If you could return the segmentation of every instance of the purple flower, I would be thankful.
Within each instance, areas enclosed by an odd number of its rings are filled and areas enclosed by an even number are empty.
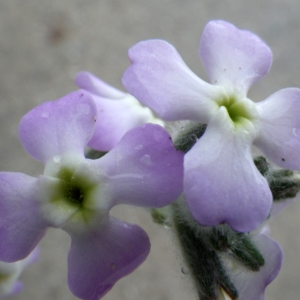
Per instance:
[[[155,117],[149,108],[143,106],[131,95],[118,90],[110,86],[89,72],[80,72],[75,79],[77,86],[87,92],[89,92],[96,104],[98,114],[98,118],[93,136],[87,145],[94,149],[101,151],[109,151],[116,145],[127,131],[139,125],[146,123],[155,123],[163,126],[163,122]]]
[[[224,257],[223,262],[232,282],[239,292],[239,299],[246,300],[264,300],[264,295],[266,287],[276,278],[282,266],[283,254],[282,250],[278,243],[263,233],[261,233],[251,238],[254,244],[264,257],[265,261],[264,266],[260,267],[258,272],[253,271],[246,267],[238,261],[233,259],[232,257]],[[231,299],[227,294],[227,300]]]
[[[0,299],[6,298],[6,297],[20,292],[23,286],[22,282],[18,281],[18,279],[25,268],[29,265],[33,263],[38,259],[39,255],[39,249],[35,248],[33,252],[29,253],[31,254],[25,258],[25,259],[10,263],[0,261]]]
[[[44,174],[36,178],[20,173],[0,172],[0,260],[11,262],[25,258],[40,241],[49,226],[62,229],[71,235],[71,246],[68,258],[68,281],[71,291],[79,298],[92,300],[99,299],[110,290],[117,280],[133,271],[146,259],[150,249],[149,237],[139,226],[130,224],[109,216],[109,209],[118,204],[126,204],[147,207],[162,207],[174,201],[182,192],[183,156],[181,152],[175,150],[167,132],[160,125],[148,124],[137,127],[125,134],[116,147],[97,161],[84,158],[84,149],[94,132],[97,113],[95,103],[85,91],[77,91],[53,102],[47,102],[35,108],[23,117],[19,129],[20,139],[25,149],[36,159],[46,164]]]
[[[131,48],[129,54],[132,64],[124,74],[123,84],[137,99],[154,110],[159,116],[168,121],[187,120],[208,124],[203,136],[184,157],[184,194],[194,218],[202,225],[214,225],[225,222],[238,231],[252,231],[268,217],[272,203],[272,196],[266,180],[258,171],[253,162],[251,151],[252,144],[256,146],[271,160],[282,168],[293,169],[300,169],[300,89],[289,88],[278,91],[262,102],[256,103],[247,98],[247,92],[253,83],[262,78],[269,71],[272,60],[272,53],[266,44],[251,32],[238,29],[231,24],[223,21],[212,21],[207,24],[201,37],[199,53],[210,80],[210,84],[200,79],[188,68],[174,48],[163,40],[153,40],[141,42]]]

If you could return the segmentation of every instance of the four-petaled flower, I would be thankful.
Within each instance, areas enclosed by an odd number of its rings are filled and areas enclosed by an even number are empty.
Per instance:
[[[162,40],[153,40],[140,42],[129,50],[129,57],[132,63],[123,76],[123,83],[127,90],[140,101],[154,110],[161,118],[169,121],[188,120],[208,124],[205,133],[185,156],[184,163],[184,192],[186,200],[195,219],[202,225],[214,225],[225,222],[239,232],[252,231],[268,217],[272,203],[272,196],[266,180],[258,171],[253,162],[251,151],[252,144],[256,146],[272,161],[281,167],[288,169],[300,169],[300,89],[289,88],[278,91],[262,102],[255,103],[247,98],[247,92],[251,85],[269,72],[272,60],[271,50],[263,41],[251,32],[238,29],[231,24],[223,21],[211,21],[206,26],[201,38],[199,51],[200,57],[209,77],[210,84],[200,79],[187,67],[174,47]]]
[[[127,93],[125,93],[110,86],[89,72],[83,71],[78,73],[75,79],[77,86],[89,93],[95,102],[98,114],[98,118],[93,136],[87,145],[94,149],[101,151],[109,151],[116,145],[127,131],[139,125],[146,123],[151,123],[158,124],[162,126],[165,125],[163,121],[155,117],[148,107],[143,107],[134,97]]]
[[[126,204],[147,207],[162,207],[174,201],[182,193],[183,170],[183,154],[175,149],[167,132],[160,125],[148,124],[137,127],[126,133],[116,147],[98,160],[85,159],[84,150],[94,132],[97,113],[96,106],[89,94],[84,91],[77,91],[58,100],[42,104],[25,115],[21,122],[19,132],[21,141],[25,149],[36,159],[46,164],[43,175],[36,178],[20,173],[0,172],[0,260],[10,262],[22,259],[31,252],[43,236],[49,226],[64,229],[71,237],[71,246],[68,257],[68,281],[71,291],[81,299],[97,300],[108,292],[117,280],[131,272],[143,262],[149,253],[150,245],[147,234],[138,226],[127,223],[109,216],[109,209],[118,204]]]

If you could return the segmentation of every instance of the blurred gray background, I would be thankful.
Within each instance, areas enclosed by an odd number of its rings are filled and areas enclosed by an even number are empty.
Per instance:
[[[197,55],[199,39],[204,26],[210,19],[223,19],[231,22],[239,27],[253,31],[266,41],[274,52],[274,61],[270,74],[251,89],[249,97],[254,100],[261,100],[279,89],[290,86],[300,86],[300,2],[295,0],[153,0],[50,0],[0,0],[0,149],[0,170],[22,172],[35,176],[41,173],[43,166],[27,155],[18,139],[18,124],[22,116],[35,106],[47,100],[57,99],[75,89],[73,78],[79,70],[89,70],[112,85],[122,89],[121,77],[128,64],[127,49],[140,40],[155,38],[165,39],[174,45],[192,70],[202,78],[207,79]],[[135,300],[139,299],[170,300],[195,299],[193,288],[188,275],[181,274],[183,263],[170,231],[152,223],[147,211],[122,206],[122,215],[120,208],[114,211],[120,217],[141,225],[149,233],[152,243],[152,250],[146,262],[134,273],[118,282],[109,294],[105,295],[104,300]],[[67,288],[67,253],[70,241],[69,236],[60,230],[51,229],[41,243],[41,257],[38,263],[26,269],[21,278],[25,285],[23,292],[11,298],[17,300],[23,299],[42,300],[54,299],[65,300],[76,299]],[[267,289],[266,300],[300,299],[300,203],[291,205],[271,222],[272,237],[282,244],[285,254],[284,265],[279,276]]]

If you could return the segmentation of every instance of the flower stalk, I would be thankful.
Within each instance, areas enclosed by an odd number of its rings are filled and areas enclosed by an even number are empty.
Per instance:
[[[199,298],[199,300],[214,300],[218,299],[218,293],[221,286],[233,299],[237,299],[238,295],[238,291],[228,277],[220,259],[209,240],[211,237],[211,232],[208,232],[205,228],[198,224],[194,223],[197,228],[191,227],[189,222],[185,220],[185,216],[183,216],[178,204],[173,204],[172,206],[174,227],[180,244],[185,261],[195,284]]]
[[[241,233],[234,230],[226,224],[220,224],[216,226],[203,226],[195,221],[188,208],[183,195],[176,202],[169,206],[169,211],[165,208],[152,210],[152,215],[154,222],[161,224],[171,223],[180,246],[185,263],[194,282],[199,300],[225,300],[245,299],[239,297],[240,283],[236,283],[232,281],[232,273],[228,265],[232,266],[239,265],[238,269],[242,272],[247,272],[253,276],[257,273],[265,273],[261,270],[266,264],[266,260],[264,255],[257,245],[255,238],[263,236],[258,232]],[[289,199],[294,198],[299,191],[299,176],[294,172],[290,170],[275,168],[263,156],[259,156],[254,159],[254,163],[259,171],[268,181],[273,197],[274,203],[285,201]],[[177,134],[174,145],[180,151],[187,153],[203,135],[206,129],[206,124],[191,122],[182,127]],[[249,293],[252,298],[255,293],[255,287],[253,294]],[[263,269],[269,268],[269,265]]]

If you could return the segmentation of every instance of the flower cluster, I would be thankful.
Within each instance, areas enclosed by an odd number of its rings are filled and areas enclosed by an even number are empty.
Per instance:
[[[173,46],[162,40],[142,41],[128,50],[132,64],[123,75],[123,84],[131,95],[115,89],[88,72],[79,72],[75,81],[80,90],[71,93],[58,100],[43,103],[26,114],[21,120],[19,134],[23,147],[31,156],[45,165],[43,173],[37,178],[22,173],[0,172],[0,259],[12,275],[3,289],[7,295],[15,290],[14,281],[23,267],[30,261],[36,247],[49,227],[60,228],[71,236],[71,244],[68,256],[68,284],[73,294],[81,299],[96,300],[104,296],[118,280],[135,270],[146,258],[150,250],[150,241],[142,227],[113,218],[109,213],[115,205],[124,204],[157,209],[156,213],[165,220],[165,210],[158,210],[166,206],[173,227],[182,246],[184,257],[196,281],[200,299],[220,299],[225,298],[245,300],[263,299],[265,287],[276,277],[280,269],[283,255],[280,246],[258,228],[269,217],[273,201],[295,196],[299,190],[299,181],[289,169],[300,170],[300,89],[290,88],[280,90],[263,101],[256,103],[247,98],[247,93],[252,84],[266,75],[271,66],[272,54],[267,45],[253,33],[238,29],[225,21],[211,21],[206,25],[200,42],[199,53],[211,83],[204,82],[187,67]],[[164,128],[164,122],[153,115],[151,108],[165,121],[185,121],[173,143],[169,133]],[[265,156],[284,170],[275,170],[271,179],[268,162],[263,157],[253,161],[251,146],[257,146]],[[84,152],[87,146],[103,153],[99,159],[88,159]]]

